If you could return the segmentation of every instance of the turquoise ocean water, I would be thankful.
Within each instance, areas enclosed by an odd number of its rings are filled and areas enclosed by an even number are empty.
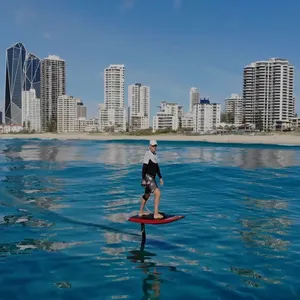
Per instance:
[[[162,195],[160,211],[172,214],[184,214],[186,218],[170,224],[146,226],[147,238],[145,249],[140,251],[141,236],[139,224],[128,222],[128,218],[138,212],[139,198],[143,191],[141,185],[141,162],[148,145],[147,141],[87,141],[29,140],[8,139],[0,141],[0,300],[35,299],[155,299],[300,299],[300,210],[299,195],[300,147],[290,146],[228,145],[193,142],[159,142],[158,154],[165,185],[161,187]],[[148,204],[148,209],[153,209],[153,197]]]

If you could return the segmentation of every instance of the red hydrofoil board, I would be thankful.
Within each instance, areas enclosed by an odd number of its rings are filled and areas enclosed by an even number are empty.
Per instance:
[[[159,219],[154,219],[154,214],[152,213],[145,215],[142,216],[136,215],[129,218],[128,221],[132,222],[148,224],[164,224],[173,222],[181,219],[185,217],[184,216],[174,215],[168,215],[164,213],[160,212],[159,213],[164,217]]]

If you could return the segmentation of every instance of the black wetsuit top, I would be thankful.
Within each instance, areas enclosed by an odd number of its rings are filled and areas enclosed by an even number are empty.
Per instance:
[[[162,178],[162,176],[160,172],[160,169],[158,164],[157,157],[156,153],[152,153],[149,149],[145,154],[143,163],[142,174],[142,179],[145,179],[145,175],[148,174],[154,178],[155,178],[156,174],[157,174],[159,178]]]

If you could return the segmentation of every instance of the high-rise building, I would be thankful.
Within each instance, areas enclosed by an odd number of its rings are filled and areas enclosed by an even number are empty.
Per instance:
[[[57,106],[57,132],[74,132],[76,131],[77,109],[77,104],[80,100],[71,96],[66,95],[62,95],[58,97]]]
[[[104,105],[99,106],[99,129],[104,131],[106,127],[114,128],[114,131],[126,131],[126,110],[124,104],[124,89],[125,65],[119,65],[111,65],[104,70]],[[100,119],[107,121],[100,121]]]
[[[289,63],[287,59],[272,58],[267,61],[258,61],[250,64],[244,67],[243,76],[243,94],[245,114],[245,122],[255,124],[256,128],[262,130],[273,130],[275,121],[281,120],[282,121],[287,120],[295,115],[294,90],[294,66]]]
[[[41,125],[40,112],[41,114],[40,105],[40,100],[36,95],[36,91],[35,89],[31,89],[28,91],[23,91],[22,94],[22,123],[23,127],[31,131],[33,130],[36,132],[40,132],[41,130]]]
[[[239,124],[239,125],[244,123],[244,102],[242,97],[237,94],[231,94],[231,96],[230,97],[225,99],[225,111],[228,115],[231,114],[233,121],[234,124]]]
[[[181,127],[181,120],[183,116],[183,106],[176,103],[166,102],[168,101],[162,101],[159,107],[159,111],[157,112],[156,116],[153,117],[153,131],[159,130],[162,129],[166,129],[179,130],[177,129]]]
[[[40,99],[41,95],[41,67],[40,69],[41,62],[39,58],[35,55],[30,53],[26,56],[24,67],[24,74],[25,78],[24,83],[24,91],[30,91],[31,89],[35,89],[37,98]]]
[[[192,87],[190,90],[190,103],[189,112],[192,112],[193,110],[194,105],[198,103],[199,103],[200,99],[200,92],[196,89],[198,88]]]
[[[6,65],[5,100],[5,124],[18,125],[22,126],[22,93],[24,85],[24,64],[26,56],[26,49],[22,43],[16,43],[6,50]]]
[[[7,124],[22,125],[25,117],[21,113],[27,111],[27,107],[24,111],[22,108],[22,103],[27,103],[27,100],[23,101],[22,95],[26,95],[27,99],[29,94],[23,94],[24,90],[32,93],[31,89],[35,89],[37,99],[41,98],[40,97],[40,59],[33,54],[29,53],[27,55],[27,51],[22,43],[17,43],[7,49],[6,60],[6,80],[5,103],[5,120]]]
[[[66,94],[66,78],[65,61],[57,56],[51,55],[42,60],[41,67],[41,123],[43,131],[56,131],[57,127],[57,105],[58,97]]]
[[[133,131],[141,129],[148,129],[150,125],[149,123],[150,105],[150,88],[139,83],[134,84],[128,87],[128,103],[129,115],[128,119],[129,125],[129,129]]]
[[[196,132],[206,132],[214,130],[219,126],[221,119],[221,105],[217,103],[210,103],[209,99],[205,99],[205,100],[195,105],[194,109],[193,110],[193,131]]]
[[[81,120],[85,120],[87,116],[87,111],[86,107],[80,99],[78,99],[77,102],[77,118]]]
[[[213,108],[213,129],[218,129],[216,128],[220,125],[221,121],[221,104],[217,103],[211,103],[211,104]]]
[[[124,84],[125,70],[125,66],[123,65],[111,65],[105,69],[104,72],[104,102],[106,106],[108,109],[115,108],[124,108]]]

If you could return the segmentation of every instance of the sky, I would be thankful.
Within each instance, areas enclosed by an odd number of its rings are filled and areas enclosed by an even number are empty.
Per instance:
[[[151,100],[150,107],[151,121],[161,101],[176,102],[184,106],[186,112],[189,108],[189,91],[191,87],[198,87],[201,98],[205,97],[216,103],[221,103],[224,110],[224,99],[234,93],[242,94],[242,76],[244,66],[254,61],[265,60],[274,57],[287,58],[295,67],[295,83],[296,111],[300,113],[300,71],[300,41],[299,37],[300,21],[299,15],[300,7],[300,0],[289,0],[284,2],[279,0],[121,0],[55,0],[49,1],[23,0],[6,1],[0,0],[0,100],[0,111],[4,108],[5,60],[6,49],[15,43],[22,42],[28,50],[42,59],[50,55],[56,55],[66,60],[66,94],[79,98],[86,104],[88,117],[98,117],[98,105],[104,102],[103,70],[111,64],[125,64],[125,105],[128,104],[128,85],[138,82],[150,86]]]

